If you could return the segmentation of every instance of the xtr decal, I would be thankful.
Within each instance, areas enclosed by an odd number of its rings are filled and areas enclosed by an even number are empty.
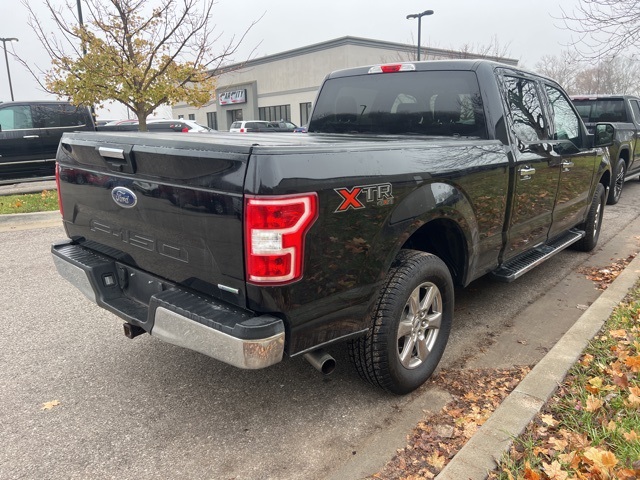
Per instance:
[[[336,188],[333,190],[342,197],[342,202],[333,213],[344,212],[352,208],[356,210],[365,208],[365,203],[374,203],[379,206],[385,206],[393,204],[394,200],[392,193],[392,186],[389,182],[382,184],[378,184],[362,186]]]

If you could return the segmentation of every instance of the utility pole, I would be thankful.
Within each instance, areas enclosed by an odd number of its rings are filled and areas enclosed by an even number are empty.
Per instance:
[[[11,100],[14,101],[14,97],[11,78],[7,52],[6,46],[6,42],[7,42],[19,41],[18,38],[10,37],[12,38],[0,38],[0,41],[2,41],[3,45],[5,59],[9,84],[10,92],[11,96]]]

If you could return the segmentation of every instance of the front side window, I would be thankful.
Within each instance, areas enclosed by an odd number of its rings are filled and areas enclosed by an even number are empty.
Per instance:
[[[552,109],[553,119],[555,130],[553,139],[558,140],[568,140],[578,147],[581,145],[581,138],[580,120],[572,108],[569,100],[565,97],[561,91],[554,87],[549,85],[545,85],[545,89]]]
[[[636,100],[631,100],[630,102],[633,113],[636,123],[640,123],[640,103]]]
[[[544,118],[542,109],[535,82],[524,78],[506,76],[504,79],[506,90],[507,103],[510,111],[515,132],[518,139],[525,143],[533,143],[547,138],[547,129]]]
[[[30,105],[17,105],[0,109],[0,126],[3,131],[8,130],[12,130],[29,129],[34,128]]]

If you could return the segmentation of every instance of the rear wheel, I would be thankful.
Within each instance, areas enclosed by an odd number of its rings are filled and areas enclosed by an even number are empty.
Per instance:
[[[575,244],[577,249],[587,252],[593,250],[597,244],[602,224],[602,217],[604,212],[605,198],[606,191],[602,184],[598,184],[596,187],[590,208],[585,223],[579,226],[579,228],[585,231],[585,235],[580,241]]]
[[[419,387],[430,377],[440,361],[449,337],[453,316],[454,295],[453,284],[449,270],[442,260],[432,254],[404,249],[398,256],[388,274],[380,294],[371,327],[367,335],[350,342],[350,356],[360,376],[374,385],[396,394],[406,394]]]
[[[619,158],[614,171],[614,181],[612,186],[611,186],[607,200],[607,204],[612,205],[616,204],[619,200],[623,189],[627,166],[626,168],[626,163],[623,158]]]

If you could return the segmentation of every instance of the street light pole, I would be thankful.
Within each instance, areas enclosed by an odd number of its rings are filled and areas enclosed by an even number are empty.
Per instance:
[[[0,38],[0,41],[2,41],[3,45],[5,59],[7,70],[9,85],[11,96],[11,100],[14,101],[14,96],[12,88],[12,84],[11,80],[10,71],[8,60],[8,57],[6,47],[6,42],[20,41],[16,38],[12,37],[13,38]]]
[[[420,61],[421,45],[421,21],[422,17],[434,14],[434,10],[427,10],[423,12],[416,14],[410,14],[405,18],[409,19],[418,18],[418,35],[417,56],[417,61]]]

